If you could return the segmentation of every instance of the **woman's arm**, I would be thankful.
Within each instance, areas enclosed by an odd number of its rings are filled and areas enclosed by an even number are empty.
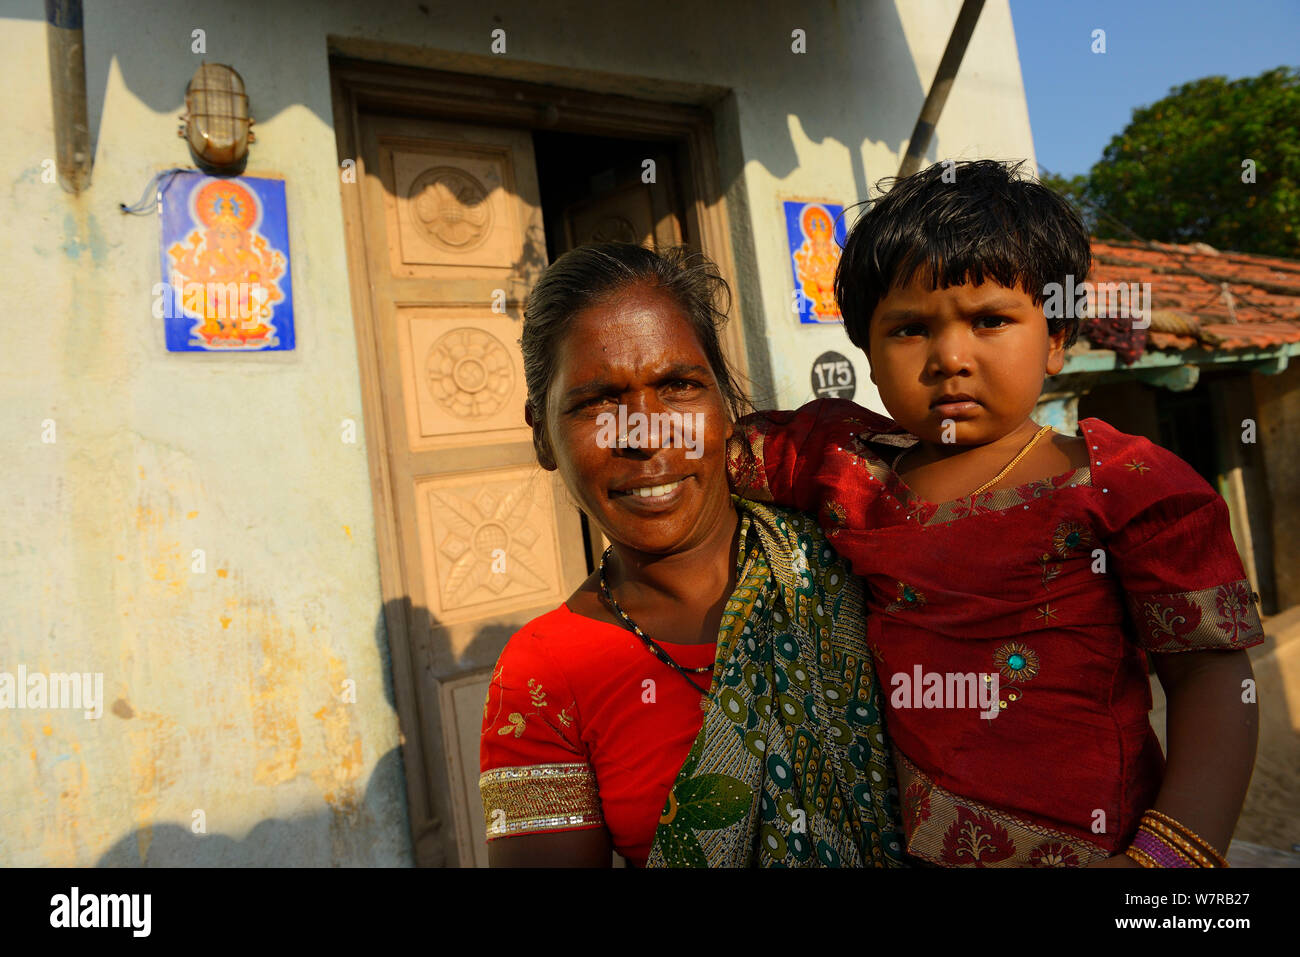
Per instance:
[[[612,844],[606,827],[597,827],[580,830],[538,834],[495,839],[489,842],[489,867],[612,867]]]
[[[596,781],[582,737],[576,701],[565,674],[543,647],[546,642],[531,623],[507,642],[489,683],[480,738],[480,769],[479,788],[487,831],[490,866],[610,866],[611,841],[602,816]],[[561,821],[569,825],[571,830],[552,830]]]

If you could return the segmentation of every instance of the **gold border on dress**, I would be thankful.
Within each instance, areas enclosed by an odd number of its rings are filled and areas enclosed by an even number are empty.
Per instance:
[[[931,779],[895,747],[894,755],[904,809],[907,851],[910,855],[943,867],[1083,867],[1112,855],[1105,848],[1060,830],[1040,825],[946,790]],[[958,849],[957,860],[945,859],[945,838],[951,831]]]
[[[488,840],[526,833],[577,829],[604,823],[594,774],[587,764],[579,762],[545,764],[498,768],[481,774],[479,782]]]

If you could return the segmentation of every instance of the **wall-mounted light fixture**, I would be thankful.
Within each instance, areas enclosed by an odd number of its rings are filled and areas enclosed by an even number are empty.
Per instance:
[[[250,129],[254,122],[248,112],[248,101],[242,76],[228,65],[205,63],[199,66],[186,88],[186,113],[180,117],[182,124],[177,134],[186,139],[192,156],[201,170],[212,175],[239,175],[246,165],[249,144],[255,141],[255,135]]]

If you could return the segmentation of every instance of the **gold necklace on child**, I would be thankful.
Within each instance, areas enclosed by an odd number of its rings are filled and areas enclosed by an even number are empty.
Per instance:
[[[1043,435],[1052,430],[1052,426],[1044,424],[1007,465],[994,477],[969,494],[966,498],[973,498],[999,482],[1024,458]],[[897,473],[899,463],[905,454],[916,446],[910,446],[901,452],[895,459],[892,466],[893,471]]]

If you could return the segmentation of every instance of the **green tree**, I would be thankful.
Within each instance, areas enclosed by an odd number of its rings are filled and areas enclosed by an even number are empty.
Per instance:
[[[1132,238],[1121,222],[1146,239],[1185,243],[1201,241],[1222,249],[1300,258],[1300,70],[1281,66],[1255,77],[1229,81],[1223,77],[1207,77],[1173,89],[1169,96],[1152,105],[1135,110],[1128,126],[1108,144],[1100,161],[1092,167],[1081,197],[1096,215],[1096,236]]]
[[[1063,196],[1075,207],[1091,234],[1096,234],[1096,218],[1086,193],[1089,180],[1087,175],[1083,174],[1067,177],[1049,171],[1039,166],[1038,177],[1041,183]]]

